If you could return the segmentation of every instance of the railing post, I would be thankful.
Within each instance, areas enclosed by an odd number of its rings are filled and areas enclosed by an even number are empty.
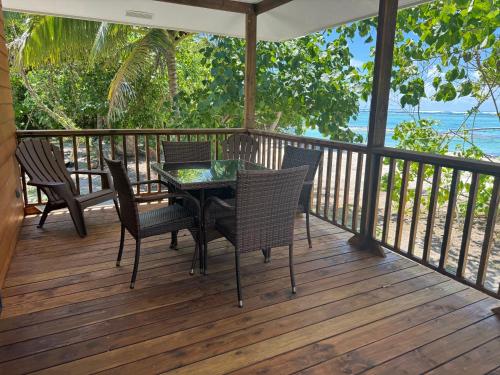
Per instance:
[[[381,172],[381,157],[374,152],[377,147],[383,147],[385,142],[386,126],[389,101],[390,85],[398,4],[398,0],[380,0],[379,7],[373,83],[370,112],[367,146],[367,154],[363,196],[363,206],[360,224],[360,235],[356,235],[350,239],[350,243],[360,248],[371,250],[384,257],[384,252],[374,239],[378,206],[379,184]]]
[[[246,14],[246,46],[245,69],[245,84],[244,88],[245,92],[244,103],[244,128],[248,130],[254,127],[255,121],[256,84],[256,59],[257,29],[257,16],[255,12],[250,12]]]

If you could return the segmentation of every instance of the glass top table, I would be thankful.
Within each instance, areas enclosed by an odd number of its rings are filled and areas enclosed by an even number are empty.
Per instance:
[[[238,170],[263,170],[268,169],[261,165],[241,160],[211,160],[213,161],[199,162],[167,163],[152,163],[152,169],[163,179],[178,189],[183,190],[206,189],[218,188],[230,186],[233,186],[236,181]]]

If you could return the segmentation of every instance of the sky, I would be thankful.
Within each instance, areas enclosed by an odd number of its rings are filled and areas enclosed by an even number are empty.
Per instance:
[[[475,100],[469,97],[464,97],[462,98],[458,98],[450,102],[438,102],[427,99],[423,99],[421,103],[421,111],[438,111],[459,112],[463,112],[471,108],[475,104]],[[351,61],[351,65],[360,67],[365,62],[373,59],[370,55],[370,48],[375,45],[375,42],[368,44],[364,44],[364,39],[356,35],[353,41],[349,43],[350,50],[353,55]],[[495,110],[492,100],[489,100],[480,107],[480,111],[485,112],[494,112]],[[399,100],[392,94],[390,106],[390,109],[395,110],[400,110]],[[361,102],[360,105],[360,109],[369,109],[369,103]]]

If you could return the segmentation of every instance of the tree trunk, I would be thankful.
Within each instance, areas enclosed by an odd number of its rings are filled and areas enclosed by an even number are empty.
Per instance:
[[[180,115],[178,107],[176,101],[176,97],[178,93],[177,73],[176,58],[176,50],[175,35],[171,35],[174,32],[168,31],[172,41],[172,43],[166,47],[165,56],[168,76],[169,94],[169,99],[171,103],[172,109],[176,116]]]

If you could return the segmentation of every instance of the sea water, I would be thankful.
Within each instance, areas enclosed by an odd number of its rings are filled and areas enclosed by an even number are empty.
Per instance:
[[[496,114],[492,113],[478,113],[473,120],[472,116],[467,119],[467,128],[471,130],[472,124],[476,130],[472,133],[473,142],[488,155],[497,157],[500,156],[500,121]],[[456,131],[465,120],[467,115],[463,113],[441,112],[420,112],[420,118],[438,121],[434,129],[441,133],[446,133],[452,130]],[[396,141],[392,139],[394,129],[397,124],[403,121],[410,121],[414,119],[406,112],[402,112],[390,111],[388,117],[386,137],[385,145],[391,147],[396,146]],[[360,111],[356,120],[351,120],[349,124],[349,128],[358,134],[362,135],[365,143],[367,138],[369,115],[369,111]],[[306,129],[305,136],[320,138],[329,138],[324,136],[316,129]],[[458,139],[451,143],[450,150],[453,150],[455,145],[462,142]],[[463,145],[467,147],[468,143]]]

